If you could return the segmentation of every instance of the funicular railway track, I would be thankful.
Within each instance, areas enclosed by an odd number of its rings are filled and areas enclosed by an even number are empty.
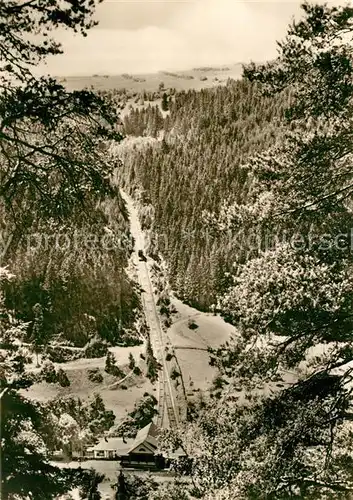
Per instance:
[[[135,240],[134,260],[138,273],[139,284],[142,290],[142,304],[144,309],[146,321],[149,328],[151,345],[155,356],[161,367],[158,380],[158,410],[157,425],[161,427],[165,426],[176,427],[179,422],[179,414],[165,357],[166,338],[161,326],[154,297],[154,295],[147,264],[144,260],[140,260],[138,256],[138,250],[144,251],[144,240],[136,209],[130,197],[121,191],[122,196],[126,203],[130,214],[131,233]]]
[[[160,379],[159,382],[158,404],[157,411],[158,411],[156,423],[160,429],[163,425],[163,420],[165,404],[165,396],[164,381],[164,377],[161,381]]]

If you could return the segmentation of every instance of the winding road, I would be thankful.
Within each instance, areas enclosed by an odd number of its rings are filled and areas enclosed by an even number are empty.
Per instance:
[[[147,262],[139,259],[137,251],[141,250],[145,253],[145,244],[144,235],[140,223],[137,210],[131,197],[121,190],[121,195],[125,202],[130,216],[130,231],[135,241],[135,245],[132,257],[137,271],[139,283],[142,290],[141,298],[147,324],[149,328],[151,345],[155,356],[162,368],[159,373],[158,384],[158,410],[157,425],[160,427],[176,427],[179,423],[179,413],[170,376],[165,357],[165,349],[167,342],[165,333],[162,329],[156,305]]]

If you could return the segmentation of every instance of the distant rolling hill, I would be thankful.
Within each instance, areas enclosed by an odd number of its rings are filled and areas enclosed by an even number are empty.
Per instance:
[[[125,88],[131,91],[157,91],[161,82],[163,82],[165,88],[174,88],[177,90],[182,90],[207,88],[219,85],[225,84],[228,78],[239,79],[242,73],[242,65],[238,63],[231,65],[214,67],[203,67],[182,71],[161,71],[157,73],[143,74],[96,75],[86,76],[78,76],[58,77],[58,80],[63,83],[70,90],[76,90],[93,87],[102,90],[121,89]]]

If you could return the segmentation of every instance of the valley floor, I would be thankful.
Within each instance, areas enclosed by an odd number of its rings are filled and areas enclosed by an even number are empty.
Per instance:
[[[112,500],[115,490],[110,486],[115,483],[116,483],[118,475],[121,469],[119,462],[106,460],[88,460],[80,463],[76,461],[72,462],[53,462],[54,466],[63,467],[76,468],[80,466],[86,469],[94,468],[97,472],[106,475],[103,481],[99,486],[99,490],[102,496],[102,500]],[[164,482],[173,481],[174,475],[167,471],[155,472],[154,470],[153,475],[153,479],[158,482]],[[141,470],[128,470],[124,469],[124,475],[130,475],[145,476],[150,474],[149,471]],[[79,500],[78,492],[73,490],[70,494],[73,496],[74,500]]]

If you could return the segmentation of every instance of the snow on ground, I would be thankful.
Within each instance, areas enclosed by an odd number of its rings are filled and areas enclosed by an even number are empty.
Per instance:
[[[120,465],[118,461],[100,460],[88,460],[80,463],[76,461],[70,462],[54,462],[53,465],[60,467],[76,468],[80,466],[83,468],[94,468],[99,473],[105,474],[104,481],[99,486],[99,490],[102,495],[102,500],[110,500],[114,498],[114,491],[110,485],[116,483],[118,475],[120,471]],[[153,472],[153,479],[158,482],[165,482],[173,480],[174,476],[170,473],[166,472]],[[145,476],[149,474],[149,471],[139,470],[130,470],[124,469],[124,475],[135,474],[133,475]],[[74,500],[79,500],[79,495],[77,489],[69,493],[73,496]]]
[[[173,297],[171,301],[177,310],[177,314],[173,315],[173,325],[168,329],[167,334],[174,349],[181,369],[186,390],[190,391],[199,389],[204,390],[208,388],[216,373],[215,369],[209,365],[209,355],[206,349],[209,346],[215,348],[219,346],[229,339],[231,335],[236,333],[236,329],[231,325],[225,322],[220,316],[216,316],[211,313],[207,313],[201,312],[183,303],[179,300]],[[197,324],[198,328],[191,330],[188,325],[191,320]]]
[[[172,302],[178,311],[173,317],[174,321],[168,332],[169,337],[174,346],[191,347],[199,347],[204,348],[208,346],[213,347],[217,347],[229,339],[232,333],[236,334],[236,329],[231,325],[223,320],[220,316],[207,313],[201,312],[183,303],[179,300],[173,297]],[[193,320],[199,327],[194,330],[188,328],[188,320]]]
[[[116,423],[118,423],[126,416],[127,412],[131,412],[136,401],[141,398],[146,391],[154,395],[156,390],[145,376],[138,377],[134,376],[130,376],[119,385],[113,387],[119,379],[105,373],[104,369],[105,365],[105,357],[100,358],[86,359],[85,358],[65,363],[54,363],[56,368],[61,368],[66,372],[70,382],[70,387],[61,387],[57,384],[49,384],[44,382],[35,384],[26,391],[23,394],[31,399],[43,402],[48,401],[55,398],[71,396],[83,399],[91,398],[95,393],[99,393],[102,397],[107,409],[112,409],[116,417]],[[127,372],[129,371],[127,366],[129,353],[132,352],[137,364],[141,362],[140,353],[144,352],[144,345],[139,346],[127,347],[114,347],[110,348],[117,360],[117,364]],[[88,379],[88,370],[93,368],[99,368],[104,378],[103,382],[99,384],[92,382]],[[32,371],[40,371],[34,365]]]
[[[70,90],[74,90],[93,87],[100,90],[119,89],[126,89],[136,92],[136,95],[145,91],[157,91],[161,82],[163,82],[165,89],[174,88],[179,91],[192,89],[197,90],[214,87],[220,85],[225,85],[228,78],[239,79],[242,74],[242,66],[239,62],[228,66],[222,66],[211,68],[197,68],[181,71],[150,73],[134,75],[103,75],[81,76],[73,76],[61,77],[59,80]]]
[[[118,387],[114,388],[104,387],[108,380],[110,384],[115,379],[110,376],[105,377],[105,382],[102,384],[93,383],[87,379],[87,371],[83,370],[69,371],[68,375],[71,385],[65,389],[55,384],[42,383],[33,385],[29,390],[23,392],[23,394],[33,400],[45,402],[55,398],[66,397],[70,396],[74,397],[78,397],[84,400],[92,398],[95,393],[99,393],[102,397],[105,404],[106,408],[113,411],[116,417],[115,425],[119,423],[126,417],[127,413],[132,411],[136,401],[143,397],[144,392],[148,392],[155,395],[156,389],[152,385],[149,380],[144,377],[132,377],[130,381],[126,381],[125,388]]]
[[[62,368],[64,371],[79,370],[87,370],[95,368],[99,368],[104,369],[106,356],[98,358],[82,358],[64,363],[53,363],[56,369]],[[113,347],[109,347],[109,351],[113,353],[117,363],[120,367],[128,364],[129,353],[132,353],[135,359],[138,360],[141,353],[143,353],[146,345],[142,344],[137,346],[125,347],[117,346]],[[32,363],[26,366],[26,370],[36,373],[41,370],[42,366],[37,367],[35,355],[32,355]],[[39,359],[41,363],[41,357],[39,354]]]

